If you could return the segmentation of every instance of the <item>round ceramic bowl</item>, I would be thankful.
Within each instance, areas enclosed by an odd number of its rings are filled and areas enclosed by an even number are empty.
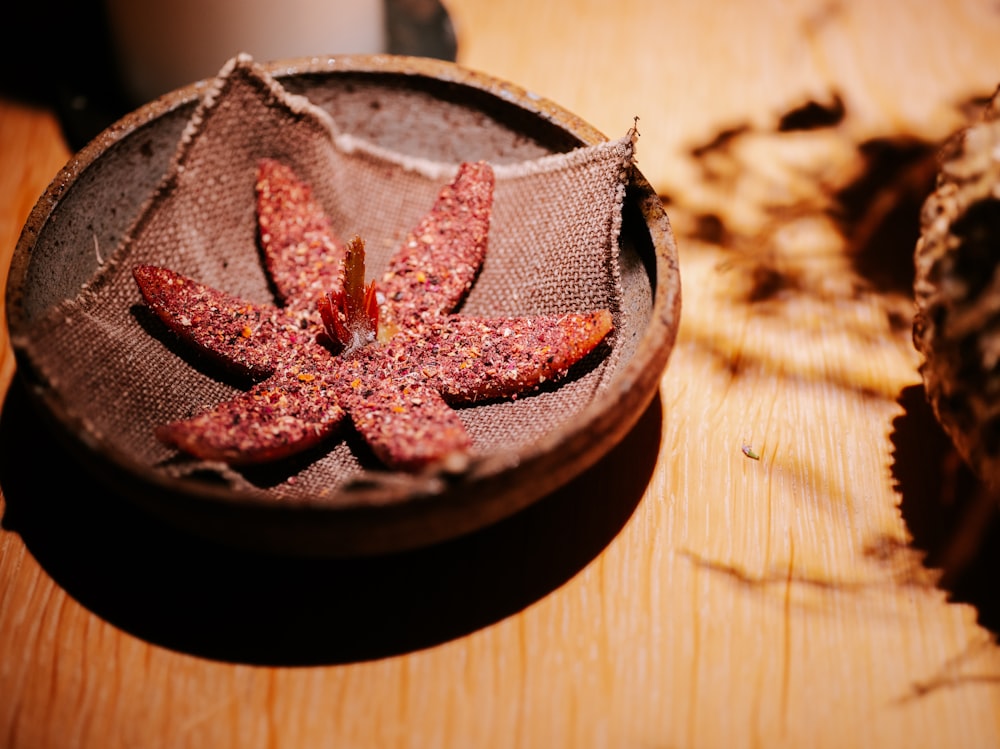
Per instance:
[[[680,285],[675,244],[669,220],[656,193],[638,171],[634,169],[623,209],[619,259],[626,330],[618,331],[618,360],[609,384],[594,401],[524,449],[459,476],[429,481],[353,482],[329,497],[279,503],[213,482],[167,476],[126,456],[111,440],[95,437],[66,405],[64,395],[35,375],[24,351],[15,344],[19,373],[32,399],[81,460],[111,489],[142,505],[166,521],[220,541],[272,552],[327,556],[374,554],[420,547],[476,530],[526,508],[594,464],[628,433],[655,396],[675,339],[680,313]],[[401,56],[350,56],[286,60],[263,66],[286,88],[328,109],[342,128],[387,148],[404,149],[407,115],[417,103],[424,109],[420,127],[431,129],[420,142],[447,144],[447,150],[461,149],[461,139],[473,139],[478,149],[494,149],[505,158],[563,152],[608,140],[606,136],[563,108],[511,84],[444,61]],[[207,83],[202,81],[166,95],[133,112],[104,131],[70,160],[35,206],[17,243],[8,280],[7,311],[12,342],[17,342],[36,320],[65,300],[74,298],[99,269],[99,258],[85,248],[116,246],[159,182]]]

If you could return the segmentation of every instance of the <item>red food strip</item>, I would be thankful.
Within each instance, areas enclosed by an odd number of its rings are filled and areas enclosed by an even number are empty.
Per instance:
[[[392,258],[379,287],[385,298],[383,317],[388,325],[401,325],[414,315],[435,315],[453,311],[468,292],[484,260],[492,208],[495,179],[492,168],[485,162],[468,162],[460,165],[456,177],[441,190],[432,208],[410,233]]]
[[[451,409],[434,389],[406,379],[368,377],[351,379],[339,392],[341,401],[348,412],[354,426],[383,464],[396,470],[417,471],[446,460],[452,455],[465,455],[472,447],[471,439],[457,413]]]
[[[225,462],[232,465],[250,465],[282,459],[313,447],[334,433],[343,420],[344,412],[337,404],[329,377],[320,372],[293,367],[259,383],[247,391],[189,419],[177,421],[159,427],[155,433],[161,441],[198,458]]]
[[[341,264],[345,251],[344,245],[335,234],[323,209],[313,197],[310,186],[298,179],[291,168],[273,159],[263,159],[259,165],[256,185],[258,226],[266,267],[282,304],[292,307],[310,307],[325,293],[339,290],[341,283]]]
[[[414,367],[450,404],[466,404],[485,399],[509,397],[528,391],[547,381],[560,378],[574,365],[590,353],[612,329],[612,317],[606,309],[592,312],[550,316],[485,319],[458,315],[446,316],[405,331],[406,343],[400,342],[410,360],[420,364]]]
[[[300,329],[298,321],[277,307],[251,303],[188,278],[168,269],[143,264],[133,269],[133,275],[148,306],[178,336],[231,369],[258,377],[269,376],[290,349],[308,338],[310,334]]]

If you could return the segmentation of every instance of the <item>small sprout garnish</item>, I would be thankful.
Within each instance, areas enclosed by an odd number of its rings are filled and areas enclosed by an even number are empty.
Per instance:
[[[745,456],[754,460],[760,460],[760,456],[751,446],[747,444],[742,444],[742,451]]]
[[[365,286],[365,260],[364,241],[356,235],[348,242],[344,262],[342,290],[329,292],[319,299],[318,308],[326,333],[334,344],[338,353],[349,355],[375,340],[378,332],[379,309],[374,280]]]

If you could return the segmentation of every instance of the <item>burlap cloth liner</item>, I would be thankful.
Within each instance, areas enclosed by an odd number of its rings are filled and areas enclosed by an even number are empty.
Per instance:
[[[253,188],[257,159],[266,156],[282,159],[311,183],[342,239],[357,233],[366,239],[369,277],[379,277],[388,258],[457,167],[394,154],[339,131],[328,112],[290,93],[243,54],[227,63],[193,115],[162,184],[112,258],[79,296],[57,308],[33,329],[28,355],[94,435],[144,465],[175,473],[210,470],[242,489],[282,497],[333,495],[349,479],[376,467],[352,429],[319,452],[270,470],[237,471],[180,457],[153,438],[154,425],[191,414],[231,396],[237,386],[178,347],[144,308],[130,269],[140,263],[156,263],[250,300],[273,301],[256,242]],[[633,155],[633,131],[620,140],[496,168],[497,181],[486,263],[461,311],[470,314],[539,314],[611,308],[618,328],[622,324],[617,256],[622,202]],[[617,359],[612,337],[578,376],[519,399],[461,409],[460,414],[481,454],[522,448],[575,414],[595,397],[611,376]]]

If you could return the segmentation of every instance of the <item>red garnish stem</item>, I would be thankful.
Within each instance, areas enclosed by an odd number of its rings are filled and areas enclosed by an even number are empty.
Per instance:
[[[374,280],[365,287],[365,253],[363,240],[355,235],[348,243],[343,265],[343,283],[341,292],[328,292],[319,299],[318,308],[326,332],[341,354],[349,354],[374,341],[378,332],[379,309]]]

